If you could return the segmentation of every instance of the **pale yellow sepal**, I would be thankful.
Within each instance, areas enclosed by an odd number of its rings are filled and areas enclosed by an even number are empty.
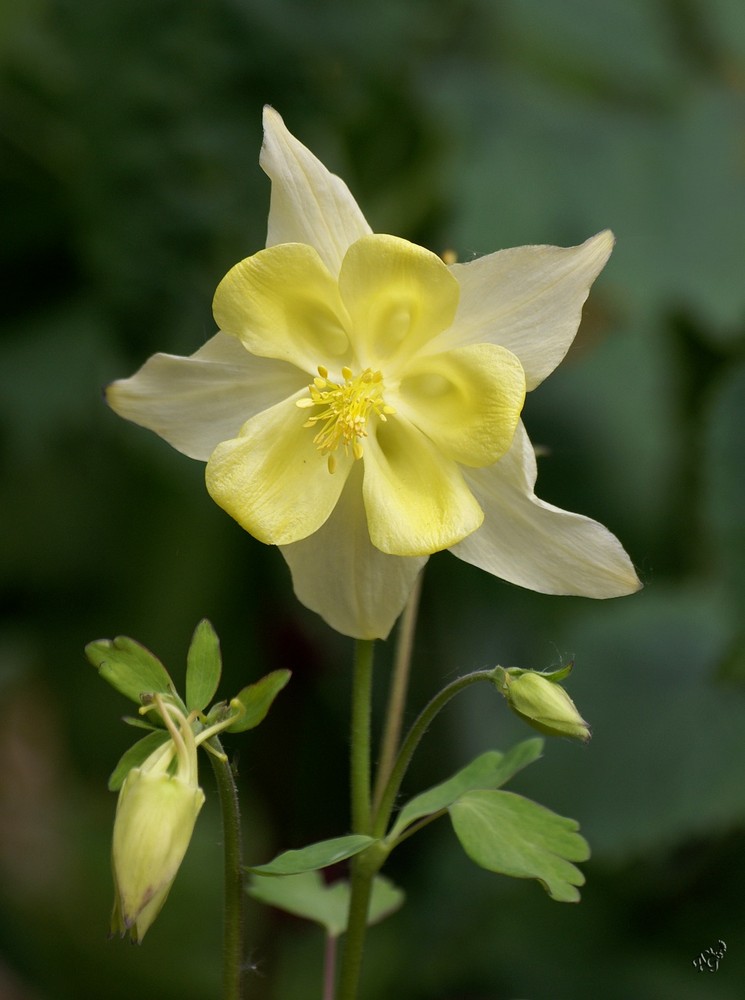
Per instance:
[[[451,549],[459,558],[509,582],[541,593],[582,596],[601,599],[632,594],[642,586],[629,557],[616,537],[600,523],[586,516],[563,510],[538,498],[534,491],[537,473],[535,453],[524,427],[520,421],[509,451],[493,466],[463,470],[469,487],[485,512],[484,525]]]
[[[371,231],[360,209],[344,181],[329,171],[312,152],[287,130],[281,117],[271,106],[265,106],[263,119],[264,137],[259,163],[272,182],[266,246],[287,243],[303,243],[315,248],[328,269],[336,276],[348,248],[353,242]]]
[[[331,515],[321,528],[304,540],[280,549],[289,566],[296,595],[303,604],[321,616],[331,628],[345,635],[365,639],[386,638],[403,608],[416,578],[428,558],[387,555],[372,545],[361,492],[362,463],[355,463],[339,500]]]
[[[555,369],[562,360],[574,339],[581,320],[582,309],[593,283],[608,260],[614,244],[614,235],[606,229],[576,247],[528,246],[505,249],[467,262],[451,265],[451,271],[460,285],[460,302],[456,319],[450,332],[442,336],[445,345],[487,342],[499,344],[507,348],[519,358],[526,373],[528,391],[532,390]]]

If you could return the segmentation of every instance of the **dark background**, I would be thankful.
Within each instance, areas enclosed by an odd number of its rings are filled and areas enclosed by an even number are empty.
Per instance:
[[[106,940],[111,894],[108,852],[115,800],[105,781],[133,732],[119,722],[128,705],[84,662],[84,643],[124,632],[147,644],[180,679],[190,633],[205,614],[223,637],[226,697],[272,668],[290,667],[295,675],[263,727],[231,741],[238,752],[249,861],[347,831],[346,735],[351,645],[296,603],[281,555],[249,538],[208,499],[201,466],[105,410],[100,394],[106,381],[131,374],[155,350],[189,354],[214,332],[210,298],[224,272],[264,243],[269,184],[258,166],[262,104],[273,103],[296,135],[348,182],[374,229],[468,256],[523,243],[576,244],[606,226],[616,231],[618,246],[593,291],[576,345],[564,365],[526,401],[525,420],[534,442],[544,447],[538,494],[603,521],[622,539],[647,586],[639,595],[611,602],[546,597],[507,586],[443,553],[427,566],[411,710],[457,673],[497,663],[545,668],[576,657],[570,690],[595,733],[587,749],[558,740],[511,786],[578,820],[594,849],[580,906],[553,903],[538,886],[484,873],[466,860],[443,819],[392,857],[389,873],[408,891],[408,906],[373,932],[366,961],[365,1000],[495,1000],[740,998],[745,980],[745,628],[745,453],[745,11],[740,0],[379,0],[216,0],[209,2],[3,0],[0,4],[0,249],[4,287],[0,373],[1,525],[0,584],[0,996],[5,1000],[154,997],[185,1000],[219,995],[220,833],[210,770],[202,773],[208,801],[168,904],[140,949]],[[320,996],[321,930],[257,905],[251,909],[252,996],[259,1000],[303,1000]],[[454,703],[428,734],[406,786],[411,793],[441,779],[477,753],[527,735],[493,696],[476,688]],[[719,938],[729,947],[717,974],[697,973],[691,961]],[[390,652],[382,651],[378,671],[381,701]]]

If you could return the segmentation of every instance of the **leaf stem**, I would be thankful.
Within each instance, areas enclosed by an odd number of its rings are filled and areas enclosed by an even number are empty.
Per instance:
[[[372,835],[380,839],[384,836],[400,787],[411,759],[420,741],[436,716],[453,697],[472,684],[484,681],[493,682],[494,670],[483,670],[473,672],[457,679],[449,684],[430,700],[410,728],[397,756],[387,784],[381,797],[381,802],[376,814]]]
[[[222,815],[224,859],[224,912],[223,935],[223,1000],[243,1000],[242,979],[244,943],[244,899],[241,832],[238,796],[233,771],[217,736],[211,736],[207,743],[215,753],[208,754],[216,780]]]

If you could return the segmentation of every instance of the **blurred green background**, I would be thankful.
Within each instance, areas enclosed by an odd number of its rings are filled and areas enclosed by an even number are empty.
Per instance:
[[[153,997],[184,1000],[219,996],[220,832],[209,768],[203,772],[208,802],[168,904],[140,949],[106,939],[111,893],[108,851],[115,801],[105,781],[132,734],[119,720],[129,707],[83,660],[86,641],[125,633],[148,645],[180,677],[191,631],[206,614],[223,639],[226,696],[270,669],[290,667],[295,675],[262,728],[236,739],[250,861],[347,830],[346,737],[350,646],[297,604],[280,554],[245,536],[206,496],[202,467],[105,410],[100,387],[132,372],[155,350],[190,354],[212,333],[211,294],[228,267],[263,246],[269,186],[258,166],[262,104],[273,103],[293,132],[349,183],[373,227],[462,257],[526,243],[576,244],[605,226],[615,230],[618,246],[590,298],[578,340],[565,364],[528,399],[524,417],[534,442],[547,448],[538,483],[541,497],[602,520],[623,540],[647,586],[638,596],[607,602],[543,597],[492,579],[446,554],[431,559],[425,579],[411,710],[458,672],[497,663],[542,668],[576,657],[570,690],[595,733],[587,749],[559,741],[511,786],[580,821],[594,849],[580,906],[554,904],[536,884],[511,881],[476,869],[461,853],[445,819],[400,849],[388,872],[408,891],[408,905],[371,934],[364,1000],[492,1000],[741,998],[745,981],[745,531],[745,8],[740,0],[378,0],[207,0],[191,3],[168,0],[2,0],[0,7],[0,153],[3,301],[0,395],[2,490],[0,677],[0,997],[7,1000]],[[255,1000],[303,1000],[320,996],[321,930],[257,905],[251,909],[251,979]],[[440,779],[484,749],[506,747],[526,734],[494,698],[476,689],[455,702],[430,731],[407,783],[410,793]],[[691,961],[720,938],[729,946],[717,974],[697,973]],[[378,676],[384,682],[390,652],[382,650]]]

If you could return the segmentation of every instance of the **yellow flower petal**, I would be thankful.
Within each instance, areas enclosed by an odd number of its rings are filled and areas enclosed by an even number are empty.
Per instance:
[[[250,352],[261,356],[285,360],[314,375],[320,363],[345,362],[349,355],[348,321],[338,293],[337,283],[312,247],[299,244],[287,244],[266,249],[234,266],[220,283],[214,297],[213,308],[215,319],[221,329],[238,337]]]
[[[374,546],[386,553],[403,556],[423,556],[447,548],[476,530],[483,520],[483,513],[467,486],[457,465],[443,456],[423,434],[405,420],[395,419],[379,426],[365,442],[363,494],[370,536]]]
[[[280,115],[268,105],[264,110],[264,140],[259,163],[272,181],[271,197],[266,246],[286,243],[303,243],[315,248],[328,269],[336,277],[348,247],[356,240],[370,232],[370,228],[344,181],[332,173],[300,142],[286,128]]]
[[[510,351],[492,344],[480,344],[453,350],[439,355],[415,357],[407,366],[396,393],[389,394],[389,399],[397,414],[408,419],[427,435],[445,457],[469,466],[491,465],[510,448],[525,397],[525,377],[521,364]]]
[[[329,474],[326,461],[313,442],[313,432],[304,426],[301,412],[296,405],[298,394],[248,420],[237,438],[221,443],[214,451],[206,467],[207,489],[214,500],[245,529],[261,541],[270,544],[288,544],[304,538],[320,528],[332,511],[342,490],[353,460],[342,452],[338,454],[335,474]]]
[[[354,337],[354,351],[360,367],[382,368],[385,374],[415,353],[449,326],[454,317],[458,301],[458,284],[442,261],[434,254],[405,240],[385,235],[370,235],[359,240],[350,247],[344,259],[339,276],[339,290],[349,315]]]
[[[299,542],[281,547],[281,551],[290,568],[295,594],[304,605],[321,616],[328,625],[342,634],[361,639],[385,639],[402,611],[418,573],[426,562],[426,557],[408,558],[385,554],[372,545],[368,530],[361,489],[362,465],[356,462],[339,501],[328,519],[314,534]]]

